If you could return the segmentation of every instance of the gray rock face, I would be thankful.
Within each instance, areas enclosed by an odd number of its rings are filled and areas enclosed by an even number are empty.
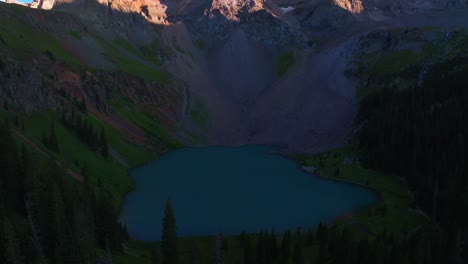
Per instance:
[[[267,87],[271,83],[270,76],[274,75],[274,68],[272,63],[263,63],[269,60],[268,54],[257,45],[254,45],[245,32],[241,28],[237,28],[233,33],[224,46],[215,52],[212,65],[223,65],[223,67],[214,67],[212,70],[217,82],[220,93],[226,95],[232,102],[247,107],[252,104]],[[239,76],[234,79],[233,76]],[[227,61],[230,63],[225,63]]]
[[[236,21],[240,20],[239,16],[238,16],[240,12],[244,12],[246,11],[250,13],[265,9],[265,0],[213,0],[210,8],[207,12],[211,12],[215,10],[219,10],[219,12],[229,20]]]
[[[342,145],[349,134],[355,111],[355,84],[346,78],[344,74],[355,45],[354,39],[374,27],[383,26],[387,27],[418,26],[428,26],[427,21],[435,21],[430,16],[428,20],[425,13],[417,19],[411,14],[425,10],[450,8],[454,6],[466,5],[466,1],[404,0],[390,2],[381,0],[235,0],[134,0],[56,0],[54,7],[67,12],[56,12],[66,16],[69,11],[78,16],[80,25],[76,30],[84,30],[83,24],[101,37],[113,41],[118,35],[138,47],[155,40],[162,44],[155,49],[170,49],[167,61],[162,67],[173,74],[184,89],[183,111],[177,112],[180,116],[181,132],[203,137],[201,144],[223,145],[268,144],[286,146],[292,151],[317,151]],[[294,61],[285,74],[280,76],[277,72],[280,55],[293,54]],[[194,110],[207,115],[205,122],[198,124],[191,115]],[[466,25],[466,16],[460,16],[457,23]],[[288,13],[281,12],[281,7],[293,7]],[[99,43],[95,43],[96,49],[94,54],[100,54]],[[10,83],[8,89],[13,93],[16,87]],[[387,20],[383,22],[366,23],[370,20]],[[84,52],[90,53],[92,45],[88,45]],[[63,31],[69,33],[70,25]],[[155,28],[155,23],[164,25]],[[86,44],[85,39],[77,44]],[[182,97],[178,93],[174,98]]]
[[[275,4],[264,0],[238,0],[234,1],[222,0],[210,0],[199,4],[190,11],[179,17],[179,20],[187,24],[193,33],[201,38],[205,38],[216,45],[216,43],[226,41],[236,29],[240,27],[246,34],[249,39],[260,42],[268,46],[285,47],[300,46],[304,46],[305,41],[301,35],[299,30],[281,17],[281,13]]]
[[[467,5],[467,0],[403,0],[395,1],[373,0],[362,0],[363,9],[362,13],[374,20],[382,20],[397,16],[416,13],[420,12],[438,10],[442,10],[463,7]]]
[[[55,4],[56,1],[54,0],[34,0],[30,5],[31,8],[35,8],[49,10],[53,8]]]
[[[304,9],[310,11],[314,10],[323,5],[332,5],[340,8],[351,14],[372,19],[373,20],[381,20],[388,19],[392,17],[407,14],[411,14],[422,11],[435,10],[440,10],[468,6],[468,0],[399,0],[395,1],[381,0],[314,0],[310,1],[300,0],[271,0],[278,6],[285,7],[292,6],[299,10],[298,12],[294,12],[300,14]],[[321,10],[315,10],[318,12],[317,16],[325,16],[325,14],[320,14]],[[331,13],[332,17],[339,15],[339,10],[335,13]],[[327,8],[324,13],[330,14],[330,8]]]
[[[339,7],[339,6],[332,4],[323,4],[316,6],[313,10],[313,14],[308,11],[303,15],[301,21],[302,27],[306,28],[313,27],[317,28],[319,27],[325,29],[340,29],[344,27],[348,26],[355,21],[354,15],[346,10]]]

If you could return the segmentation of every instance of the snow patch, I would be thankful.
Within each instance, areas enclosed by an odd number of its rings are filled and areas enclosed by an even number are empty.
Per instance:
[[[286,12],[290,12],[296,9],[292,6],[287,6],[289,7],[282,7],[280,8],[283,14],[288,13]]]

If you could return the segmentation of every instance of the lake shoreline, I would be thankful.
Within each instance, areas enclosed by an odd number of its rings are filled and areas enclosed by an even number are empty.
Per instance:
[[[156,194],[155,199],[161,200],[168,195],[174,203],[180,205],[179,213],[181,221],[199,223],[196,219],[192,220],[185,210],[187,203],[182,197],[197,197],[195,193],[197,188],[192,191],[193,175],[212,175],[204,171],[199,171],[200,168],[208,168],[215,171],[214,175],[226,175],[221,187],[211,180],[207,182],[208,186],[223,188],[229,186],[228,194],[223,194],[222,199],[227,199],[224,204],[234,204],[231,200],[241,194],[235,187],[246,187],[237,176],[233,176],[228,172],[243,168],[242,175],[250,175],[247,182],[253,181],[252,188],[242,189],[250,195],[255,194],[258,199],[257,187],[269,182],[273,189],[284,189],[290,191],[294,194],[283,197],[274,196],[277,201],[272,203],[286,205],[289,212],[295,212],[296,218],[304,220],[309,219],[300,226],[309,227],[314,227],[320,222],[332,223],[337,219],[368,206],[376,201],[380,201],[371,189],[361,187],[356,189],[346,183],[342,185],[335,185],[326,178],[314,174],[315,180],[309,179],[310,175],[303,170],[297,161],[283,155],[276,155],[270,151],[274,147],[259,145],[234,148],[224,148],[214,147],[203,150],[199,148],[185,148],[166,154],[154,161],[140,167],[129,169],[129,175],[135,184],[133,190],[125,195],[125,204],[121,207],[120,222],[124,223],[137,240],[150,240],[148,231],[144,236],[140,236],[144,227],[138,224],[141,213],[151,197],[144,198],[146,202],[137,199],[143,199],[142,193],[148,193],[149,189]],[[267,214],[256,215],[257,223],[246,222],[244,230],[251,230],[256,233],[259,225],[272,226],[276,225],[281,229],[297,225],[294,220],[288,225],[287,217],[280,216],[274,212],[283,209],[273,206],[265,206],[259,205]],[[226,226],[225,233],[237,234],[230,231],[235,229],[230,215],[227,219],[218,220]],[[159,222],[159,214],[163,211],[151,209],[151,216],[155,223]],[[196,229],[186,229],[180,230],[180,234],[191,236],[199,231]],[[192,206],[206,210],[203,206],[202,200],[192,200]],[[323,208],[315,213],[310,212],[305,215],[297,212],[310,211],[311,206]],[[151,186],[162,186],[166,186],[164,190],[151,189]],[[174,166],[184,160],[188,162],[186,166]],[[330,203],[327,207],[320,201],[325,198]],[[277,215],[278,218],[265,218],[268,214]],[[153,226],[150,231],[155,233],[157,241],[158,233]],[[243,214],[239,214],[239,223],[243,223]],[[297,181],[291,181],[291,177],[297,174]],[[227,209],[215,209],[211,210],[220,210],[226,215]],[[311,199],[315,200],[316,205],[310,204]],[[265,196],[270,195],[271,191],[265,191]],[[258,211],[251,208],[247,212],[253,212]],[[137,176],[137,171],[145,176]],[[211,235],[202,231],[201,235]],[[161,177],[152,177],[156,173]],[[168,172],[172,177],[165,177]],[[338,191],[339,196],[333,194]],[[193,156],[186,157],[187,153]],[[250,177],[255,174],[259,177]],[[308,187],[306,183],[313,184]],[[254,200],[257,198],[245,198]],[[201,225],[200,230],[205,228]],[[237,216],[236,211],[232,211]]]
[[[307,154],[285,155],[300,164],[301,168],[307,172],[327,180],[332,180],[338,182],[343,182],[373,191],[380,198],[366,206],[357,208],[348,214],[344,214],[329,223],[354,227],[361,233],[363,225],[366,229],[364,235],[374,234],[378,235],[383,234],[387,231],[398,237],[405,237],[408,232],[427,223],[427,218],[414,210],[411,193],[407,185],[402,182],[399,177],[359,166],[356,162],[356,153],[350,146],[316,154]]]
[[[314,176],[319,177],[323,179],[352,185],[369,190],[375,193],[377,200],[372,203],[366,206],[360,207],[362,208],[357,208],[347,213],[337,216],[333,220],[329,221],[329,224],[333,225],[342,220],[347,221],[351,221],[355,214],[363,210],[369,209],[378,205],[385,201],[384,200],[380,191],[376,189],[372,188],[367,185],[349,180],[340,179],[328,177],[324,176],[317,172],[319,168],[316,166],[309,166],[301,165],[299,161],[292,159],[294,161],[298,163],[302,170]]]

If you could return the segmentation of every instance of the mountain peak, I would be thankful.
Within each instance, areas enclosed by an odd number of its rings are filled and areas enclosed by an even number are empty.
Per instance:
[[[265,0],[213,0],[211,6],[209,10],[210,13],[217,10],[224,16],[230,20],[235,21],[240,21],[238,14],[243,11],[254,12],[259,11],[264,9]]]

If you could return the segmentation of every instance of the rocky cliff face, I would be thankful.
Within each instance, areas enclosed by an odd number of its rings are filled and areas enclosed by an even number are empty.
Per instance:
[[[26,5],[32,8],[51,9],[57,6],[69,5],[75,7],[92,6],[96,3],[117,11],[139,14],[152,23],[165,25],[181,20],[202,10],[204,15],[212,17],[218,14],[231,21],[240,22],[245,13],[254,13],[264,11],[279,19],[283,18],[283,10],[294,11],[288,16],[303,20],[303,12],[310,14],[315,12],[315,16],[322,17],[327,16],[333,18],[323,24],[328,24],[338,17],[342,17],[339,9],[345,10],[351,14],[376,20],[381,20],[400,15],[414,13],[419,11],[449,9],[468,5],[468,0],[401,0],[397,1],[377,0],[314,0],[310,1],[302,0],[189,0],[35,0],[30,4],[26,4],[13,0],[4,0],[5,2]],[[340,9],[332,8],[334,6]]]
[[[212,43],[227,40],[235,31],[239,26],[246,33],[248,38],[261,43],[267,46],[282,47],[287,47],[304,46],[305,41],[302,37],[299,30],[278,17],[268,10],[257,6],[245,6],[237,11],[224,7],[220,9],[216,8],[205,9],[205,15],[187,19],[186,22],[195,34],[207,39]]]
[[[464,0],[421,0],[391,1],[391,2],[380,0],[363,0],[365,11],[369,14],[381,14],[387,17],[399,16],[399,15],[416,13],[423,11],[440,10],[457,8],[467,6],[468,1]]]
[[[79,10],[86,13],[93,13],[100,7],[104,7],[108,13],[120,13],[137,14],[143,17],[148,21],[154,24],[168,24],[167,15],[168,5],[165,4],[165,1],[155,0],[140,0],[136,1],[132,0],[35,0],[31,7],[36,6],[40,8],[36,3],[40,3],[40,1],[48,4],[48,6],[52,5],[55,9],[64,10],[75,12]]]
[[[38,10],[30,10],[24,21],[43,33],[51,35],[69,52],[89,68],[123,71],[143,79],[151,79],[161,71],[171,73],[174,83],[159,85],[158,81],[154,82],[120,77],[119,73],[96,79],[87,95],[103,113],[108,111],[105,103],[112,94],[101,91],[114,87],[138,106],[146,106],[141,110],[155,112],[161,120],[167,119],[169,124],[176,124],[182,143],[198,145],[219,145],[268,144],[288,146],[295,151],[321,150],[343,144],[350,130],[355,108],[354,84],[343,75],[355,45],[352,39],[376,26],[395,27],[428,26],[426,22],[437,21],[431,17],[403,16],[424,10],[464,5],[463,1],[452,2],[429,0],[413,0],[391,2],[380,0],[135,0],[55,0],[56,2],[36,2],[32,6],[43,8],[52,3],[57,12],[50,13]],[[29,91],[40,93],[36,108],[51,108],[50,91],[25,82],[3,79],[8,91],[16,98],[33,98]],[[32,71],[31,83],[39,83],[49,73]],[[466,16],[460,15],[457,23],[467,25]],[[100,83],[111,84],[103,88]]]
[[[164,86],[157,83],[140,79],[126,74],[101,71],[93,73],[79,69],[71,69],[62,63],[52,60],[46,56],[40,56],[32,61],[23,61],[19,62],[13,59],[2,57],[4,65],[0,71],[0,98],[21,113],[28,114],[45,111],[55,110],[61,113],[68,109],[72,103],[83,100],[86,104],[87,110],[98,118],[112,126],[137,144],[158,149],[139,127],[122,117],[111,105],[112,98],[124,98],[138,107],[139,111],[143,111],[153,118],[160,120],[167,131],[177,134],[177,125],[180,114],[184,97],[181,89],[173,89],[177,86]],[[28,65],[27,70],[24,63]]]
[[[468,0],[401,0],[397,1],[377,0],[314,0],[310,1],[300,0],[271,0],[277,5],[283,7],[291,6],[297,8],[299,15],[305,9],[311,11],[313,10],[321,12],[316,9],[322,7],[325,5],[334,5],[354,15],[356,15],[373,20],[382,20],[407,14],[411,14],[423,11],[436,10],[440,10],[463,7],[468,5]],[[331,14],[334,18],[340,12],[336,9],[335,14]],[[330,8],[325,11],[330,16]]]
[[[348,11],[353,14],[360,14],[364,12],[364,6],[362,2],[362,0],[333,0],[335,4]]]
[[[95,28],[99,24],[103,34],[110,30],[137,35],[141,39],[143,35],[150,36],[154,34],[148,25],[161,25],[168,26],[179,22],[187,24],[192,31],[204,38],[210,38],[214,40],[226,40],[236,27],[240,26],[245,30],[249,38],[260,41],[270,46],[299,46],[304,44],[298,31],[282,18],[282,14],[274,2],[263,0],[175,0],[171,1],[161,0],[35,0],[30,7],[48,9],[52,7],[57,10],[75,13],[83,19],[88,21]],[[142,23],[142,18],[150,23]]]
[[[142,0],[138,1],[126,0],[99,0],[101,4],[105,4],[109,6],[109,8],[114,9],[121,12],[130,13],[137,13],[141,15],[146,19],[151,22],[157,24],[167,24],[167,12],[168,6],[161,1],[157,0]]]
[[[35,8],[49,10],[53,8],[56,2],[56,0],[35,0],[29,5],[31,8]]]
[[[212,14],[216,10],[229,20],[236,21],[240,21],[239,13],[244,12],[248,12],[250,13],[259,11],[264,9],[265,0],[213,0],[211,7],[207,10],[206,14]]]

